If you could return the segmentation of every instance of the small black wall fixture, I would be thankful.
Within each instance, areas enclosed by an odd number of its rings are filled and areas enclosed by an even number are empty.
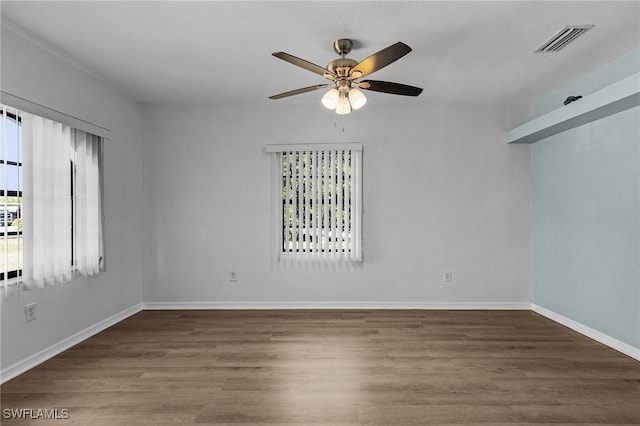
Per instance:
[[[580,96],[571,96],[567,97],[564,103],[565,106],[573,102],[582,98],[582,96],[578,95]]]

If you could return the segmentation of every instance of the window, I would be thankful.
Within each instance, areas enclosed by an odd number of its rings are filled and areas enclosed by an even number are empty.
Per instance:
[[[339,145],[321,144],[319,145],[269,145],[266,150],[274,154],[274,189],[276,228],[275,236],[278,259],[292,258],[362,260],[361,239],[362,193],[361,186],[362,164],[362,146],[358,144],[345,144]]]
[[[4,280],[17,277],[22,269],[23,244],[22,231],[22,198],[23,178],[21,120],[16,110],[12,111],[0,105],[1,118],[0,141],[0,270],[0,280]]]
[[[2,239],[0,243],[2,283],[5,287],[11,278],[16,278],[27,286],[40,286],[71,280],[76,274],[91,275],[99,273],[103,267],[101,195],[102,138],[61,123],[1,106],[3,115],[1,157],[0,185],[2,199],[0,203],[0,214],[4,219]]]

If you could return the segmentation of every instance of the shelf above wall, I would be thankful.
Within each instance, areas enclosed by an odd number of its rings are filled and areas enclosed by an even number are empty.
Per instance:
[[[626,78],[583,97],[575,102],[536,118],[512,130],[507,133],[507,143],[532,143],[556,134],[634,107],[640,105],[640,72]]]

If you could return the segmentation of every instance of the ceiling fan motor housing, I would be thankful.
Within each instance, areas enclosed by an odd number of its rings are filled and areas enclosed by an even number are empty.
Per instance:
[[[353,59],[345,58],[339,58],[328,63],[327,69],[333,72],[340,78],[345,78],[349,77],[349,71],[359,63]]]

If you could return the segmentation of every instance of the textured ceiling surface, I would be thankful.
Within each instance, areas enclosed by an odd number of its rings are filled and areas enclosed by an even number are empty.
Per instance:
[[[337,57],[331,46],[336,38],[352,38],[356,44],[349,57],[360,60],[397,41],[403,41],[414,49],[406,57],[371,75],[372,79],[393,81],[423,87],[425,92],[413,102],[460,103],[532,103],[543,94],[586,74],[640,45],[640,2],[497,1],[327,2],[164,1],[122,2],[26,2],[2,1],[2,25],[33,40],[73,63],[102,77],[137,101],[145,103],[207,103],[316,102],[321,95],[315,92],[275,101],[267,100],[269,95],[325,82],[322,77],[273,57],[272,52],[283,51],[323,66]],[[596,27],[557,54],[533,54],[534,50],[564,26],[595,23]],[[404,97],[375,93],[378,102],[405,102]]]

